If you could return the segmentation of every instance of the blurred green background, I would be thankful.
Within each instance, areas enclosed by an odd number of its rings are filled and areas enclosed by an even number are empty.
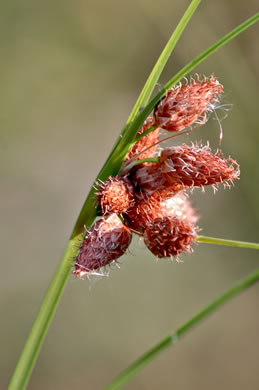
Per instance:
[[[152,2],[147,0],[119,1],[63,1],[1,0],[0,5],[1,53],[0,76],[1,134],[1,259],[0,302],[1,322],[0,345],[1,354],[0,387],[5,388],[48,285],[59,261],[76,218],[87,193],[119,133],[151,69],[172,31],[190,2],[181,0]],[[183,256],[183,264],[155,259],[136,238],[128,254],[121,259],[121,269],[112,270],[109,277],[82,282],[71,277],[44,344],[28,388],[34,390],[99,389],[142,353],[236,281],[258,267],[258,253],[250,250],[199,245],[193,255]],[[210,188],[204,193],[196,190],[192,196],[201,215],[200,225],[204,235],[258,242],[259,211],[258,202],[258,73],[259,69],[258,30],[256,25],[198,67],[197,72],[208,75],[213,73],[226,86],[222,104],[233,104],[233,109],[222,123],[224,135],[222,146],[225,155],[237,159],[241,166],[241,180],[229,191],[221,188],[215,196]],[[259,389],[258,361],[259,357],[259,315],[258,310],[259,286],[255,286],[227,305],[194,330],[175,347],[163,354],[125,388],[130,389]],[[257,0],[236,1],[203,1],[177,46],[159,82],[164,83],[185,64],[217,39],[257,11]],[[214,149],[219,142],[219,124],[212,117],[210,121],[187,139],[209,141]]]

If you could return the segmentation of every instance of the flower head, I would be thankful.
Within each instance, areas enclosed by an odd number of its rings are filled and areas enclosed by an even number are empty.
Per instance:
[[[190,83],[182,86],[181,83],[168,91],[167,93],[157,105],[154,111],[154,116],[157,126],[171,132],[180,131],[185,128],[191,127],[194,123],[200,125],[205,123],[207,119],[207,112],[212,111],[215,105],[219,100],[219,97],[223,90],[223,86],[217,81],[213,75],[209,78],[205,77],[201,81],[197,75],[197,80],[191,79]]]
[[[189,146],[183,143],[183,145],[166,149],[162,151],[160,159],[162,173],[168,183],[172,184],[176,184],[176,183],[191,187],[198,186],[200,187],[210,185],[214,186],[219,183],[227,185],[235,179],[238,179],[240,171],[239,170],[239,165],[231,158],[225,159],[220,152],[213,154],[208,146]]]
[[[157,218],[150,222],[147,226],[144,233],[144,241],[149,250],[158,258],[171,257],[176,257],[181,253],[185,252],[186,253],[192,252],[191,244],[195,242],[197,235],[198,230],[191,222],[186,219],[182,219],[175,216],[171,217],[167,216],[162,218]]]
[[[132,239],[132,233],[121,221],[119,217],[115,214],[111,214],[94,223],[90,230],[86,234],[81,246],[75,263],[73,272],[79,279],[83,279],[84,276],[107,265],[116,260],[125,253]]]
[[[133,186],[128,178],[124,176],[118,176],[114,177],[109,177],[108,180],[99,186],[99,190],[96,194],[103,214],[112,213],[120,214],[122,213],[126,213],[129,208],[133,206],[134,202],[134,190]]]

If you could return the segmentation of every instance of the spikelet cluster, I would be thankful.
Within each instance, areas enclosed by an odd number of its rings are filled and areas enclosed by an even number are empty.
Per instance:
[[[147,131],[147,135],[141,136],[128,153],[120,175],[108,178],[106,182],[100,184],[95,196],[100,206],[102,216],[87,232],[80,248],[74,267],[74,273],[79,279],[114,262],[125,253],[132,239],[132,232],[143,236],[146,247],[158,258],[175,258],[178,262],[180,253],[190,253],[196,241],[199,230],[197,223],[199,218],[188,197],[194,187],[210,186],[214,189],[221,183],[225,186],[230,186],[234,180],[239,178],[239,167],[236,161],[230,158],[225,159],[221,152],[213,153],[208,145],[203,146],[197,143],[189,146],[185,144],[168,148],[161,151],[157,149],[161,129],[173,132],[178,132],[195,124],[203,124],[207,119],[207,113],[215,107],[223,90],[223,86],[212,76],[201,80],[198,76],[184,86],[180,84],[168,91],[154,109],[153,116],[148,117],[139,131],[138,137]],[[127,169],[130,162],[155,156],[159,156],[156,162],[141,162],[133,167]]]

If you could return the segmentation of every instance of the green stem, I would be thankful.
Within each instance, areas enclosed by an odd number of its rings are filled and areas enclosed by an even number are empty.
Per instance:
[[[156,125],[155,125],[151,127],[144,132],[138,136],[136,138],[134,142],[135,143],[137,142],[148,134],[158,128],[157,127]]]
[[[130,171],[134,166],[139,165],[143,163],[149,162],[158,163],[160,162],[160,158],[158,157],[153,157],[149,158],[145,158],[145,159],[131,161],[129,164],[127,164],[123,170],[123,172],[124,174]]]
[[[218,238],[203,236],[198,236],[197,241],[203,243],[211,244],[228,246],[253,249],[259,250],[259,244],[257,243],[246,242],[233,240],[230,240]]]
[[[236,284],[205,307],[198,313],[192,317],[181,326],[170,334],[139,358],[126,369],[108,385],[103,390],[114,390],[121,389],[125,385],[133,378],[159,354],[167,349],[167,348],[172,347],[187,333],[195,326],[211,314],[230,300],[256,283],[259,279],[259,270],[257,270]]]
[[[8,388],[10,390],[21,390],[25,389],[29,379],[41,345],[48,327],[50,323],[69,276],[71,272],[72,259],[74,255],[74,247],[78,246],[78,242],[75,240],[70,240],[66,249],[64,256],[59,265],[48,289],[35,321],[31,329],[29,336],[19,359]]]

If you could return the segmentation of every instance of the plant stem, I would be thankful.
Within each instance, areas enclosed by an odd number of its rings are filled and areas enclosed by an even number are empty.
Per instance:
[[[240,241],[223,239],[211,237],[203,236],[198,236],[197,241],[203,243],[211,244],[228,246],[244,248],[255,249],[259,250],[259,244],[257,243],[246,242]]]
[[[134,141],[134,143],[137,142],[148,134],[158,128],[157,127],[156,125],[155,125],[151,127],[144,132],[138,136],[136,138]]]
[[[52,280],[34,323],[31,329],[29,336],[19,359],[8,388],[10,390],[21,390],[25,389],[33,368],[41,345],[48,327],[50,323],[71,271],[71,267],[72,263],[71,260],[74,255],[73,249],[77,243],[76,240],[70,240],[66,249],[64,256],[61,261]]]
[[[146,366],[159,354],[168,348],[174,346],[180,339],[183,336],[191,330],[195,326],[200,323],[200,322],[237,295],[244,291],[254,284],[259,280],[259,269],[249,275],[217,298],[192,317],[176,330],[171,333],[133,363],[126,369],[108,385],[103,390],[116,390],[121,388],[133,378]]]
[[[154,163],[158,163],[160,162],[160,158],[158,157],[152,157],[143,159],[139,160],[136,160],[132,161],[125,165],[125,168],[123,170],[123,174],[125,174],[131,170],[134,166],[139,165],[143,163],[150,162]]]

